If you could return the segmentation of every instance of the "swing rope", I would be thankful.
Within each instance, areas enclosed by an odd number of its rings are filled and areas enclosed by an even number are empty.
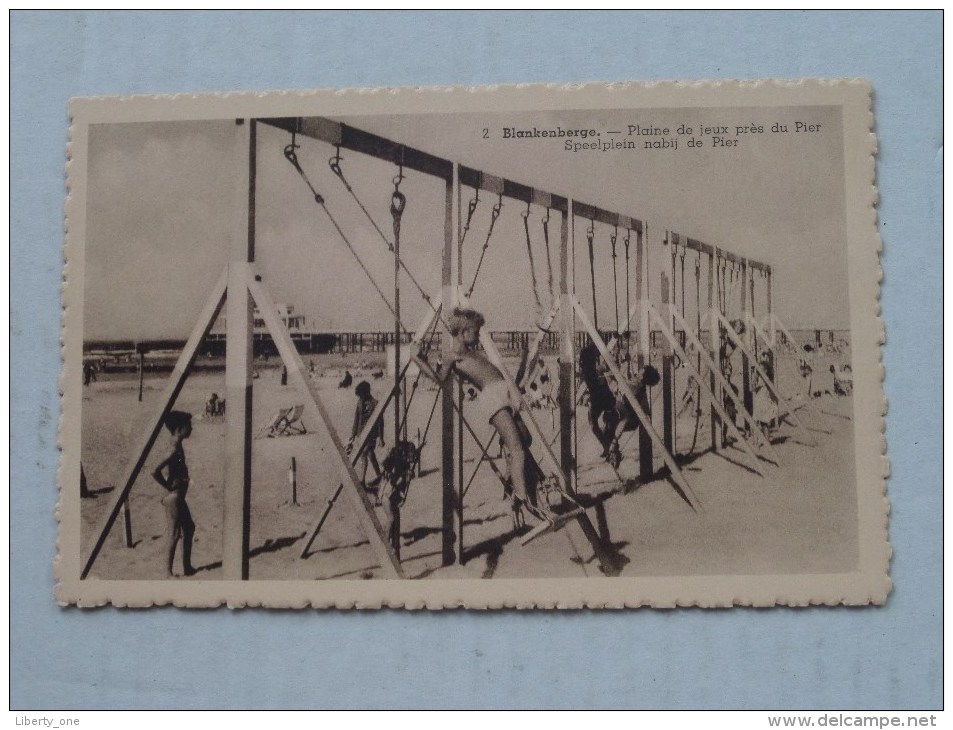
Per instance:
[[[614,231],[610,236],[613,277],[614,300],[615,312],[616,332],[618,333],[620,329],[620,323],[618,301],[617,270],[617,249],[618,227],[617,225]]]
[[[469,231],[474,214],[479,204],[479,188],[475,188],[475,197],[471,199],[468,204],[468,210],[466,222],[463,229],[459,243],[462,246]]]
[[[540,321],[543,315],[543,307],[540,295],[532,246],[529,225],[529,218],[531,214],[531,205],[528,201],[526,210],[521,213],[525,234],[525,239],[528,257],[533,289],[533,293],[536,305],[537,317],[537,321]]]
[[[315,201],[325,213],[335,229],[390,312],[396,317],[396,311],[370,272],[365,265],[354,247],[328,208],[324,198],[316,189],[301,166],[295,151],[300,145],[295,144],[294,133],[292,133],[292,142],[284,148],[284,156],[296,170],[311,192]]]
[[[404,416],[401,425],[401,431],[406,434],[410,406],[412,405],[423,373],[419,368],[417,374],[411,386],[411,391],[404,406]],[[436,335],[438,321],[436,317],[430,327],[429,334],[426,341],[421,349],[421,353],[425,358],[430,350]],[[422,448],[426,438],[440,392],[438,388],[433,407],[432,406],[431,413],[426,426],[423,438],[418,448]]]
[[[338,144],[336,155],[329,159],[329,167],[349,193],[388,249],[389,253],[394,251],[394,243],[390,241],[358,196],[344,174],[341,164],[340,148]],[[431,297],[423,288],[413,274],[401,260],[400,265],[420,294],[435,313],[437,308]],[[299,172],[301,167],[295,165]]]
[[[594,270],[594,219],[591,219],[590,226],[587,231],[588,251],[590,267],[592,296],[593,308],[593,320],[596,331],[599,331],[598,313],[597,309],[595,277]]]
[[[394,355],[395,367],[394,371],[396,395],[404,397],[404,410],[407,410],[406,392],[401,387],[400,377],[401,369],[401,343],[400,294],[400,271],[401,267],[400,248],[400,240],[402,216],[406,206],[406,197],[399,189],[404,178],[403,171],[403,148],[401,148],[401,157],[398,175],[393,179],[394,189],[391,198],[390,210],[393,222],[394,243],[393,247],[394,259],[394,286],[395,332]],[[402,437],[406,442],[406,418],[401,431],[400,397],[394,397],[394,407],[395,429],[394,436],[395,442]]]
[[[630,248],[631,230],[627,229],[626,236],[624,240],[625,260],[625,284],[626,306],[626,344],[627,366],[627,376],[630,380],[632,376],[631,353],[632,340],[631,331],[630,280]]]
[[[549,226],[551,209],[547,207],[546,216],[542,220],[546,254],[549,292],[550,292],[550,308],[554,307],[557,299],[554,283],[554,274],[551,255],[549,233]]]
[[[671,259],[671,277],[670,306],[675,307],[677,298],[676,261],[678,254],[678,244],[675,237],[668,232],[665,239],[671,243],[670,251]],[[677,417],[672,417],[672,426],[673,456],[678,456],[678,440]],[[671,358],[673,365],[673,369],[671,387],[671,397],[674,403],[676,394],[675,389],[675,374],[674,369],[677,358],[676,354],[673,349]],[[677,333],[674,315],[669,317],[671,324],[671,331],[675,335],[677,343]],[[684,312],[684,301],[683,303],[683,314]]]
[[[467,292],[467,298],[471,297],[483,263],[494,230],[495,224],[499,216],[503,206],[503,196],[500,192],[498,201],[494,206],[492,210],[490,223],[486,238],[482,248],[480,258],[472,280]]]
[[[700,337],[701,323],[700,286],[701,254],[697,253],[695,260],[696,298],[696,337]],[[700,429],[700,424],[702,412],[701,405],[701,382],[698,381],[695,399],[695,422],[692,446],[689,453],[694,453]],[[696,353],[696,373],[701,373],[701,352]],[[684,274],[684,261],[683,263],[683,276]],[[683,305],[683,318],[684,316],[684,303]]]

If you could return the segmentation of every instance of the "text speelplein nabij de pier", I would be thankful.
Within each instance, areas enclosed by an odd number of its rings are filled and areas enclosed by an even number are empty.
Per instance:
[[[526,128],[505,126],[500,128],[498,137],[505,140],[555,140],[559,142],[563,151],[574,153],[588,151],[607,152],[615,150],[677,150],[681,148],[715,148],[728,149],[739,146],[744,139],[759,135],[798,134],[815,134],[822,131],[822,124],[801,120],[787,120],[764,123],[748,123],[735,125],[715,124],[682,124],[673,127],[636,124],[630,124],[621,129],[569,128],[558,126],[551,128],[532,127]],[[491,139],[491,128],[483,128],[483,138]]]

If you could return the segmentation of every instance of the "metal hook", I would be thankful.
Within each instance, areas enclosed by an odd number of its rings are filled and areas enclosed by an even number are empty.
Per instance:
[[[404,159],[404,147],[401,145],[398,165],[398,174],[393,178],[393,182],[395,189],[395,193],[399,192],[399,187],[405,177],[403,173]]]
[[[340,144],[335,146],[335,156],[329,159],[329,164],[330,168],[336,175],[341,176],[342,174],[340,163],[342,159],[340,152]]]
[[[495,220],[499,215],[503,206],[503,193],[499,193],[498,202],[494,206],[492,210],[492,219]]]

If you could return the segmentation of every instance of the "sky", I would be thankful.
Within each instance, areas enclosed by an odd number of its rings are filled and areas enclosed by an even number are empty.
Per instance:
[[[790,328],[848,328],[844,161],[839,109],[831,107],[784,108],[675,109],[364,116],[339,121],[490,173],[649,222],[650,295],[658,302],[661,272],[672,264],[661,243],[668,229],[770,264],[774,270],[774,310]],[[86,339],[187,337],[210,289],[229,259],[230,247],[246,215],[242,171],[248,160],[241,129],[233,120],[93,125],[89,137],[85,304]],[[255,262],[274,300],[292,303],[315,331],[392,329],[392,317],[328,217],[282,153],[290,134],[259,124]],[[495,330],[531,328],[537,314],[523,221],[526,204],[505,198],[474,289],[473,300]],[[328,166],[334,147],[301,137],[298,159],[352,246],[387,297],[393,298],[393,258],[382,240]],[[401,227],[402,259],[425,290],[436,293],[440,285],[445,182],[410,170],[400,189],[408,197]],[[344,149],[341,166],[355,193],[389,239],[393,237],[390,203],[396,166]],[[615,300],[608,227],[596,223],[594,234],[596,304],[602,324],[613,320],[617,300],[624,311],[624,252],[619,235]],[[506,129],[596,129],[601,137],[635,142],[637,149],[569,152],[563,139],[503,139]],[[483,191],[465,242],[464,283],[470,283],[487,236],[495,197]],[[545,307],[550,300],[542,220],[546,210],[533,205],[528,220],[539,295]],[[577,295],[591,314],[592,294],[586,235],[589,221],[575,221],[575,274]],[[402,315],[408,328],[415,328],[427,307],[409,278],[401,277]],[[716,147],[700,127],[760,125],[764,133],[738,135],[736,147]],[[679,149],[643,149],[647,136],[626,134],[631,126],[668,128]],[[686,257],[686,315],[695,318],[694,260]],[[550,223],[551,259],[558,275],[558,216]],[[764,314],[765,282],[756,282],[756,314]],[[814,132],[793,132],[796,121],[821,126]],[[770,132],[776,121],[789,126],[786,134]],[[702,141],[700,149],[686,148],[690,136]],[[676,299],[681,300],[680,270],[676,269]],[[694,135],[677,135],[680,125],[694,128]],[[463,188],[463,212],[474,191]],[[703,306],[706,268],[701,268]],[[630,288],[634,298],[634,257]]]

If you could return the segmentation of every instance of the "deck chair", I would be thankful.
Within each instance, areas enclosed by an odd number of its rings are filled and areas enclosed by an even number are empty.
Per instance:
[[[267,436],[269,437],[275,435],[276,431],[286,422],[294,407],[282,408],[270,419],[268,423],[261,428],[254,438],[258,439]]]
[[[282,436],[298,434],[306,434],[307,430],[301,419],[304,408],[304,404],[297,404],[286,410],[284,417],[278,420],[274,425],[271,432],[266,435],[269,437]]]

